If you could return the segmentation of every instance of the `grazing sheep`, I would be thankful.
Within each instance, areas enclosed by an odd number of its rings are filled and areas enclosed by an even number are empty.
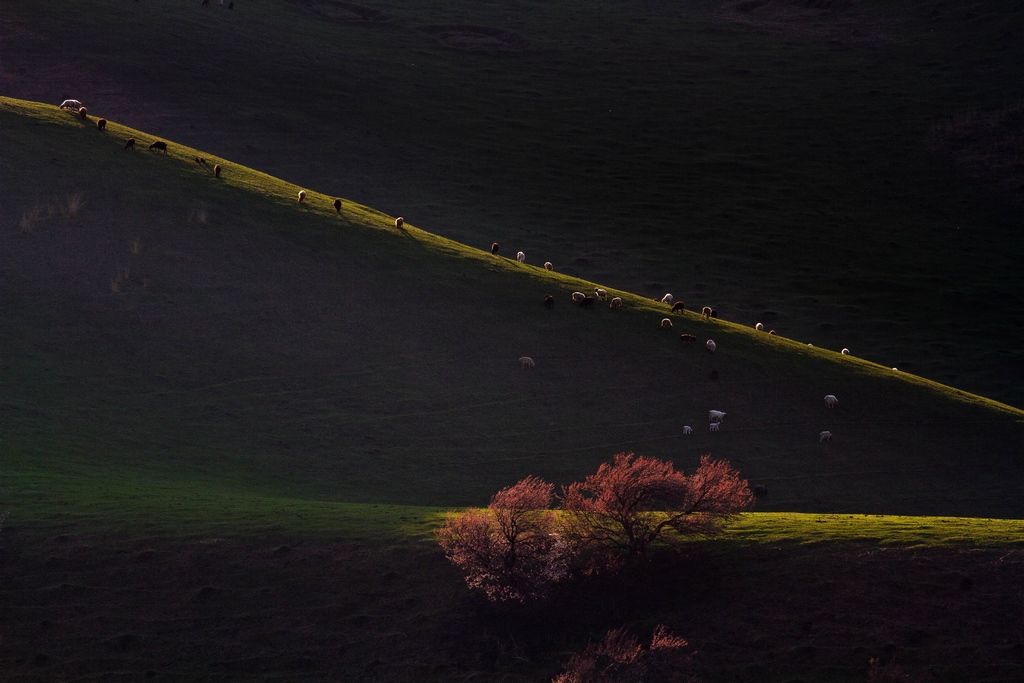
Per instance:
[[[763,331],[763,324],[759,322],[755,325],[755,329],[759,331]]]
[[[673,304],[671,311],[673,313],[679,312],[680,313],[685,313],[685,303],[682,301],[678,301]]]
[[[668,293],[662,297],[661,302],[667,304],[671,305],[673,302],[674,296],[670,293]]]
[[[66,109],[75,112],[79,111],[83,106],[83,105],[80,101],[72,99],[67,99],[62,102],[59,108],[62,109]]]
[[[719,432],[720,430],[720,423],[716,422],[712,422],[709,426],[709,431],[714,432]]]
[[[204,165],[206,165],[207,162],[206,162],[205,158],[197,156],[193,159],[198,163]]]
[[[680,341],[685,344],[690,344],[696,341],[696,336],[692,334],[684,333],[680,335]]]
[[[709,352],[713,354],[716,350],[717,346],[714,341],[709,339],[706,343],[706,347]]]
[[[599,288],[595,288],[595,292],[598,300],[603,301],[607,299],[607,293],[605,289]]]
[[[758,498],[767,497],[769,494],[768,488],[765,486],[760,484],[755,486],[754,491],[754,495]]]
[[[340,199],[336,198],[333,203],[333,206],[338,214],[340,212],[342,206],[342,203]]]
[[[581,304],[587,296],[581,292],[572,292],[572,298],[575,303]]]
[[[135,139],[133,138],[128,138],[124,146],[124,150],[133,149],[134,149],[135,143]]]
[[[684,425],[682,429],[682,433],[685,435],[689,435],[692,434],[692,427],[688,425]]]
[[[709,410],[709,422],[720,422],[725,418],[726,413],[721,411],[715,410]]]
[[[553,264],[550,262],[545,262],[544,265],[545,270],[550,271],[554,270],[553,269]]]
[[[220,164],[215,164],[214,167],[213,171],[216,178],[219,178],[221,173],[222,168],[221,168]]]
[[[776,332],[774,329],[770,329],[768,333],[769,335],[776,336]]]
[[[832,438],[832,434],[830,431],[826,430],[819,433],[819,443],[830,443]]]
[[[519,263],[525,263],[525,253],[521,251],[520,250],[517,254],[516,259]]]
[[[101,118],[96,121],[97,130],[101,131],[105,131],[107,123],[106,119]]]
[[[167,143],[163,141],[154,141],[149,147],[150,150],[155,151],[162,151],[167,154]]]
[[[828,408],[834,408],[838,404],[838,400],[836,396],[829,394],[824,397],[824,400]]]
[[[535,368],[535,363],[533,359],[527,356],[519,357],[519,361],[522,369]]]
[[[844,348],[841,350],[841,354],[844,355],[850,355],[850,351],[848,348]]]
[[[663,318],[660,325],[662,329],[672,330],[673,326],[672,321],[668,318]]]
[[[554,299],[553,295],[547,294],[544,299],[544,305],[549,308],[553,307],[554,303]]]
[[[499,248],[499,243],[495,242],[491,244],[491,254],[493,255],[497,255]]]
[[[87,113],[87,108],[83,106],[78,111],[78,113],[81,118],[81,119],[86,120],[88,112]]]
[[[306,197],[306,193],[303,189],[298,192],[298,200],[299,204],[304,202]]]
[[[705,305],[702,309],[702,317],[708,320],[711,316],[712,311],[711,307]]]
[[[609,307],[613,309],[620,308],[622,307],[622,299],[619,297],[615,297],[610,300]]]
[[[404,217],[400,216],[395,218],[395,227],[398,229],[402,229],[405,221]],[[337,208],[338,208],[340,213],[340,200],[336,200],[337,204]]]
[[[593,308],[594,302],[595,301],[594,297],[585,296],[583,300],[580,302],[580,306],[584,308]]]

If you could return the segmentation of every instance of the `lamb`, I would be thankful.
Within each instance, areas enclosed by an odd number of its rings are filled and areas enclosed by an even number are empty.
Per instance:
[[[340,199],[336,198],[333,203],[333,205],[337,213],[340,213],[341,207],[342,207],[342,203]]]
[[[598,300],[604,301],[607,297],[607,293],[605,289],[599,288],[595,288],[595,292]]]
[[[493,255],[497,255],[499,249],[499,245],[497,242],[493,242],[491,246],[491,254]]]
[[[715,410],[709,410],[709,422],[720,422],[725,418],[726,413],[721,411]]]
[[[101,118],[96,121],[97,130],[101,131],[105,131],[107,123],[106,119]]]
[[[619,297],[615,297],[610,300],[609,308],[613,309],[622,308],[622,299]]]
[[[755,329],[759,331],[763,331],[764,328],[762,323],[758,322],[755,326]]]
[[[519,357],[519,361],[522,369],[535,368],[535,363],[533,359],[527,356]]]
[[[671,330],[673,326],[672,321],[668,318],[663,318],[660,325],[662,329]]]
[[[682,301],[678,301],[673,304],[671,311],[673,313],[679,312],[680,313],[685,313],[685,303]]]
[[[709,431],[714,432],[719,432],[720,430],[720,423],[716,422],[712,422],[709,426]]]
[[[133,149],[135,144],[135,139],[133,138],[128,138],[124,146],[124,150]]]
[[[583,300],[580,302],[580,306],[584,308],[593,308],[594,302],[595,301],[594,297],[585,296]]]
[[[824,401],[828,408],[834,408],[838,404],[838,400],[836,396],[829,394],[824,397]]]
[[[544,269],[548,271],[552,271],[553,269],[553,264],[550,262],[545,262],[544,265]]]
[[[684,333],[680,335],[680,341],[685,344],[690,344],[696,341],[696,336],[688,333]]]
[[[400,216],[395,218],[395,227],[398,229],[402,229],[404,224],[404,217]],[[336,208],[338,208],[340,213],[340,200],[336,200],[337,204]]]
[[[520,263],[525,263],[525,256],[524,252],[520,251],[517,253],[516,260]]]
[[[702,317],[708,320],[711,316],[712,311],[711,307],[705,305],[702,309]]]
[[[850,351],[848,348],[844,348],[841,350],[841,354],[844,355],[850,355]]]
[[[167,143],[163,141],[154,141],[149,147],[150,150],[167,152]]]
[[[667,304],[671,305],[673,302],[674,296],[670,293],[668,293],[662,297],[661,302]]]
[[[544,305],[549,308],[553,307],[554,303],[554,296],[549,294],[545,296]]]
[[[219,178],[221,173],[222,168],[221,168],[220,164],[215,164],[213,170],[215,178]]]
[[[692,434],[692,427],[688,425],[684,425],[682,429],[682,433],[685,435],[689,435]]]
[[[298,192],[298,200],[299,204],[304,202],[306,197],[306,193],[303,189]]]
[[[819,433],[819,443],[831,443],[832,434],[830,431],[826,430]]]
[[[714,341],[709,339],[706,343],[706,347],[709,352],[713,354],[715,353],[717,346]]]
[[[586,295],[581,292],[572,292],[572,298],[575,303],[580,304],[583,302],[586,297]]]

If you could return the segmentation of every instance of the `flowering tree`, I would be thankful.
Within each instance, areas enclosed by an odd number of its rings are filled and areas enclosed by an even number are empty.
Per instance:
[[[552,683],[641,683],[645,681],[657,681],[667,683],[697,683],[691,671],[692,654],[686,653],[687,641],[670,634],[664,625],[659,625],[655,629],[649,649],[644,649],[636,638],[623,629],[610,630],[600,643],[591,643],[583,652],[575,654],[567,662],[565,671],[553,679]]]
[[[614,565],[623,560],[644,563],[650,548],[654,543],[673,543],[690,537],[712,535],[721,529],[725,521],[752,504],[753,497],[747,484],[726,461],[713,461],[707,456],[702,457],[700,466],[691,476],[675,470],[673,463],[621,452],[609,463],[602,464],[596,473],[563,489],[561,497],[562,507],[566,512],[562,521],[566,535],[581,550],[591,550],[591,570],[600,567],[602,563]]]
[[[513,600],[523,602],[543,596],[552,584],[565,576],[567,565],[566,545],[556,530],[556,514],[548,509],[552,498],[553,485],[531,476],[495,494],[485,510],[470,509],[450,517],[436,532],[439,543],[450,561],[464,571],[469,588],[481,590],[492,601]]]

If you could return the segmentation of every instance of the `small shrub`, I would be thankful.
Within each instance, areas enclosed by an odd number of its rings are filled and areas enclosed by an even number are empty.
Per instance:
[[[648,681],[655,681],[667,683],[697,683],[697,679],[692,672],[692,655],[686,652],[687,641],[671,634],[663,624],[655,628],[650,645],[645,650],[635,636],[630,635],[625,628],[610,630],[601,642],[589,644],[585,650],[570,657],[563,673],[553,679],[552,683],[642,683]]]

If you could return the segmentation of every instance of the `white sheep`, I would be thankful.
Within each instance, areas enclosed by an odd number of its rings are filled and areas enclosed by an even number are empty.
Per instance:
[[[521,263],[525,263],[525,256],[524,252],[520,251],[519,250],[516,257],[517,261]]]
[[[527,356],[519,357],[519,361],[522,369],[533,368],[535,367],[535,363],[533,359]]]
[[[706,347],[709,352],[714,353],[717,347],[716,343],[712,340],[708,339],[706,343]]]
[[[763,324],[759,322],[755,325],[755,329],[759,331],[763,331]]]
[[[715,410],[709,410],[709,422],[720,422],[725,418],[726,413],[721,411]]]
[[[610,300],[609,307],[613,309],[622,307],[622,299],[619,297],[615,297]]]
[[[668,293],[664,295],[660,302],[671,305],[673,302],[674,296],[670,293]]]
[[[545,262],[544,265],[545,270],[550,271],[554,270],[553,269],[553,264],[550,262]]]
[[[572,298],[575,303],[582,303],[587,296],[581,292],[572,292]]]
[[[303,203],[306,197],[306,193],[303,189],[298,192],[298,201],[299,203]]]
[[[844,355],[850,355],[850,351],[848,348],[844,348],[841,350],[841,354]]]
[[[692,434],[692,427],[688,425],[684,425],[682,429],[682,433],[685,435],[689,435]]]
[[[74,99],[67,99],[62,102],[59,109],[66,109],[77,113],[83,106],[82,102]]]
[[[832,434],[830,431],[826,430],[819,433],[819,443],[831,443]]]
[[[664,318],[661,322],[661,328],[664,329],[671,330],[673,326],[672,321],[668,318]]]
[[[836,396],[829,394],[824,397],[824,400],[828,408],[834,408],[838,404],[838,400]]]
[[[399,229],[403,227],[405,221],[404,217],[400,216],[395,218],[395,227]]]
[[[607,293],[605,289],[599,288],[595,288],[595,292],[597,296],[597,299],[602,301],[606,299]]]
[[[709,431],[714,432],[719,432],[720,430],[720,423],[716,422],[712,422],[709,426]]]

